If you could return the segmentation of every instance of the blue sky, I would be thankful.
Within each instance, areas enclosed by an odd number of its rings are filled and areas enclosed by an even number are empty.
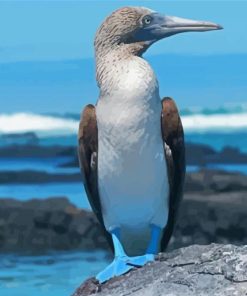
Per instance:
[[[223,76],[232,75],[224,81],[237,81],[238,73],[247,74],[244,67],[245,63],[241,63],[241,59],[247,59],[247,20],[246,16],[247,6],[247,1],[146,1],[100,1],[10,1],[0,2],[0,78],[0,101],[4,103],[1,109],[6,112],[24,111],[47,112],[56,110],[60,112],[76,112],[88,99],[84,99],[85,92],[89,99],[90,93],[96,102],[97,90],[93,82],[93,64],[88,64],[91,69],[83,67],[83,63],[77,62],[74,71],[70,69],[67,73],[74,77],[66,76],[66,60],[76,60],[89,59],[93,57],[93,42],[95,31],[104,18],[115,9],[122,6],[131,5],[145,6],[169,15],[175,15],[188,18],[214,21],[223,25],[225,30],[216,32],[182,34],[163,40],[152,46],[146,55],[147,58],[157,55],[166,55],[175,54],[180,55],[209,57],[224,55],[234,55],[239,64],[239,72],[235,65],[233,73],[226,73],[226,67],[220,72],[217,66],[217,58],[209,71],[210,74],[215,68]],[[200,88],[194,91],[195,81],[187,81],[186,89],[190,87],[191,91],[185,95],[190,98],[185,102],[178,96],[183,107],[194,105],[207,105],[197,100],[200,95]],[[218,103],[215,95],[207,104],[217,106],[223,103],[229,85],[225,85],[225,90],[219,91],[222,87],[217,86]],[[237,91],[235,99],[227,98],[226,101],[234,100],[240,102],[245,101],[246,87],[246,82],[243,78],[242,84],[235,87]],[[209,83],[205,85],[210,96],[216,91],[216,87]],[[84,84],[88,72],[92,73],[90,82],[91,88]],[[177,85],[181,85],[183,77],[179,75],[173,78],[179,79]],[[66,101],[70,97],[72,102],[69,106]],[[176,94],[175,86],[170,90]],[[49,80],[44,76],[49,72]],[[163,71],[159,70],[160,77]],[[207,64],[207,58],[203,63]],[[198,85],[204,82],[200,80]],[[229,72],[233,71],[229,67]]]
[[[72,58],[83,58],[93,56],[93,40],[96,29],[105,17],[115,9],[122,6],[129,5],[133,5],[146,6],[163,13],[170,15],[175,15],[190,18],[215,21],[223,25],[225,30],[219,33],[211,32],[195,36],[190,34],[185,34],[164,40],[156,44],[150,49],[149,54],[166,53],[166,52],[206,54],[219,53],[240,53],[247,52],[246,16],[247,6],[246,1],[169,1],[104,1],[32,1],[0,2],[0,24],[1,32],[0,61],[29,60],[40,60]]]

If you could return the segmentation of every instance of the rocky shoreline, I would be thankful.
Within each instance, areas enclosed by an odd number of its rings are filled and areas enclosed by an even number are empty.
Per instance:
[[[45,171],[39,170],[39,167],[34,165],[32,169],[12,170],[4,169],[0,171],[0,184],[41,184],[55,182],[76,182],[81,181],[81,176],[79,170],[79,166],[77,154],[77,147],[73,146],[63,146],[59,145],[47,146],[43,146],[32,144],[27,144],[23,145],[18,145],[0,146],[0,164],[2,159],[6,162],[9,158],[13,162],[24,158],[28,161],[29,158],[31,163],[33,159],[45,160],[48,159],[53,159],[56,164],[53,171],[55,172],[56,168],[63,170],[59,172],[53,173]],[[218,165],[247,164],[247,154],[239,151],[238,149],[226,147],[220,151],[215,150],[209,146],[201,144],[187,143],[186,146],[186,160],[187,166],[194,166],[205,169],[211,165]],[[65,170],[67,169],[73,169],[73,173]],[[199,186],[203,187],[203,183]]]
[[[62,165],[66,167],[78,167],[77,150],[77,146],[47,145],[39,145],[35,140],[28,143],[10,144],[7,146],[0,146],[0,157],[16,158],[27,157],[31,158],[34,157],[43,158],[50,157],[65,156],[72,157],[72,160]],[[196,143],[188,142],[186,144],[186,155],[187,165],[194,165],[203,166],[207,164],[247,164],[247,153],[241,152],[239,149],[227,146],[224,147],[221,151],[217,151],[208,145]],[[33,137],[36,139],[35,135],[27,135],[25,136]],[[21,139],[21,135],[17,136]],[[76,142],[76,136],[75,138],[75,144]]]
[[[44,200],[37,199],[23,202],[12,199],[0,199],[0,252],[17,252],[42,253],[51,250],[82,250],[103,249],[108,250],[108,246],[97,222],[92,212],[79,209],[70,203],[66,198],[61,197],[59,198],[51,198]],[[219,171],[213,171],[203,170],[199,172],[187,174],[184,200],[181,206],[177,226],[173,236],[169,245],[169,249],[177,248],[194,244],[208,244],[213,242],[218,243],[247,244],[247,176]]]
[[[247,190],[247,176],[237,172],[229,172],[222,170],[215,170],[203,168],[196,172],[188,172],[186,175],[185,192],[197,192],[201,191],[202,194],[207,193],[213,192],[217,192],[240,191]],[[52,182],[60,183],[81,182],[82,180],[81,174],[78,167],[78,172],[68,173],[51,173],[43,171],[33,170],[12,171],[8,170],[0,171],[0,184],[37,184],[54,183]]]
[[[0,210],[0,253],[10,253],[41,254],[53,250],[82,250],[107,249],[108,245],[102,233],[94,215],[91,212],[77,208],[69,202],[67,198],[57,197],[44,200],[35,199],[27,201],[18,201],[14,199],[1,199]]]
[[[187,165],[192,165],[199,166],[203,167],[209,164],[247,164],[247,154],[239,151],[237,148],[228,147],[228,146],[224,147],[221,151],[217,151],[208,145],[191,143],[186,143],[186,161]],[[76,155],[72,160],[60,166],[63,167],[78,167],[79,163]]]
[[[78,168],[78,173],[50,173],[42,171],[31,170],[13,171],[0,171],[0,185],[3,184],[34,184],[55,183],[53,182],[60,183],[65,183],[78,182],[82,180],[81,175]]]
[[[224,245],[210,244],[212,245],[202,246],[194,245],[171,252],[159,254],[154,262],[148,264],[141,268],[132,270],[126,274],[112,279],[105,283],[100,285],[95,278],[89,279],[80,286],[72,296],[87,296],[91,295],[106,296],[117,296],[121,295],[138,296],[151,296],[149,295],[161,296],[230,296],[234,295],[239,296],[245,296],[247,291],[247,246],[238,247],[231,245]]]

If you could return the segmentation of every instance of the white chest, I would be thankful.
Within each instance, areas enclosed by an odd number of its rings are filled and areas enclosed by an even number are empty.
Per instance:
[[[97,104],[96,111],[98,127],[98,183],[105,226],[109,230],[119,226],[126,235],[126,245],[132,232],[135,236],[135,229],[139,229],[138,233],[148,233],[149,225],[153,223],[161,227],[166,225],[168,213],[168,183],[167,172],[160,122],[161,106],[157,82],[153,73],[150,68],[146,77],[142,67],[137,68],[134,64],[128,68],[117,78],[118,82],[109,94],[100,98]]]
[[[109,174],[111,170],[115,173],[120,172],[124,161],[126,163],[127,157],[136,161],[140,158],[142,154],[153,148],[153,146],[157,146],[157,142],[162,145],[160,124],[161,106],[157,81],[155,76],[152,70],[146,62],[141,59],[127,63],[120,63],[117,69],[113,68],[112,78],[109,83],[108,87],[109,91],[104,93],[100,98],[97,104],[96,109],[98,129],[99,151],[100,155],[104,156],[105,160],[100,175]],[[101,157],[100,161],[101,165],[103,161]],[[138,158],[136,154],[141,155]],[[116,75],[120,72],[122,74]]]

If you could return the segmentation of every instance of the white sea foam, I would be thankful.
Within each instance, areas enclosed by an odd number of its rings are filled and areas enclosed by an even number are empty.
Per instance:
[[[209,115],[197,114],[185,116],[182,116],[182,121],[185,131],[190,132],[222,132],[226,133],[236,131],[247,131],[247,113],[234,113],[230,114],[215,114]]]
[[[63,135],[67,134],[76,133],[78,128],[78,124],[77,120],[60,118],[50,116],[34,114],[26,113],[16,113],[14,114],[10,114],[8,115],[4,114],[0,114],[0,133],[14,133],[35,132],[38,136],[55,134],[58,135]]]
[[[76,134],[78,129],[79,122],[75,119],[44,115],[25,113],[17,113],[13,114],[0,114],[0,134],[34,132],[39,136],[56,135]],[[204,114],[195,114],[182,116],[182,122],[186,133],[187,132],[218,132],[227,133],[235,131],[247,131],[247,112],[245,113],[219,114],[212,114],[208,115]]]

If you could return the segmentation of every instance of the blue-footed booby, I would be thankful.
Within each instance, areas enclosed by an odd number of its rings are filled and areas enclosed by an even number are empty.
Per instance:
[[[174,101],[170,98],[161,99],[159,93],[159,86],[154,72],[148,62],[142,58],[142,54],[156,41],[183,32],[198,32],[221,29],[222,27],[211,22],[197,21],[163,15],[149,9],[141,7],[125,7],[117,10],[107,17],[98,30],[95,38],[96,76],[100,92],[99,98],[96,105],[87,105],[83,111],[81,117],[78,136],[79,146],[79,158],[85,189],[92,208],[105,232],[107,238],[114,252],[115,257],[112,263],[96,276],[101,284],[113,277],[126,273],[132,268],[141,266],[154,259],[155,254],[165,249],[172,234],[179,206],[182,196],[185,171],[185,155],[183,129],[179,114]]]

